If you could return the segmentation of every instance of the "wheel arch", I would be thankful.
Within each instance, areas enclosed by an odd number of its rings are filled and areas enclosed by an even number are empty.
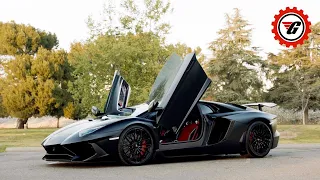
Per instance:
[[[138,125],[143,127],[147,129],[151,134],[154,140],[155,150],[159,148],[159,137],[158,137],[156,129],[151,123],[141,122],[137,121],[139,122],[134,122],[127,125],[122,131],[122,133],[121,131],[119,138],[123,132],[127,129],[133,126]]]
[[[269,119],[261,117],[257,118],[255,118],[249,122],[248,127],[255,122],[259,121],[263,122],[270,128],[271,128],[270,121]]]
[[[272,129],[272,128],[270,124],[270,120],[266,118],[260,117],[256,118],[255,118],[248,122],[250,123],[247,124],[247,128],[246,131],[243,132],[241,137],[240,139],[240,143],[244,145],[245,143],[245,139],[248,129],[251,125],[252,124],[256,122],[260,121],[266,124],[270,129],[271,131]]]

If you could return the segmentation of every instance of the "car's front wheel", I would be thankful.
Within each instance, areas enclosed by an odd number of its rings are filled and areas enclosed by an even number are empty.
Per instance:
[[[149,130],[142,126],[138,125],[133,125],[124,130],[120,137],[118,147],[119,156],[122,163],[126,165],[140,165],[145,164],[151,161],[154,155],[154,140]]]
[[[252,123],[249,127],[246,136],[246,141],[245,145],[246,149],[246,153],[245,156],[248,157],[254,157],[261,158],[266,156],[270,151],[271,150],[273,137],[272,132],[269,126],[265,123],[261,121],[259,121]]]

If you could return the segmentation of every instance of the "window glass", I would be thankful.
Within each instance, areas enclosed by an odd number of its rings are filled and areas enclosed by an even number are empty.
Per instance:
[[[165,64],[159,73],[151,89],[151,91],[148,102],[150,102],[153,100],[158,101],[159,103],[158,107],[162,107],[163,109],[163,104],[161,104],[162,100],[165,95],[169,90],[173,82],[182,63],[183,62],[181,57],[176,54],[173,54],[166,62]]]
[[[224,106],[230,106],[226,104],[223,106],[218,104],[214,104],[214,106],[218,109],[217,112],[220,113],[224,113],[231,112],[235,111]]]
[[[120,93],[118,101],[118,109],[123,108],[125,108],[127,103],[127,99],[129,88],[128,83],[127,85],[126,81],[123,81],[121,85]]]
[[[202,114],[206,114],[213,113],[213,110],[209,107],[207,105],[201,104],[199,106],[202,113]]]

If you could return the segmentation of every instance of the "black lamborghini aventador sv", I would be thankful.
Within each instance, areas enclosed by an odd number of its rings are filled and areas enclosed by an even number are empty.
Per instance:
[[[92,111],[97,117],[96,119],[82,120],[60,129],[48,136],[42,144],[47,152],[43,159],[49,161],[83,162],[109,160],[120,160],[123,164],[132,165],[141,165],[150,162],[156,154],[161,154],[166,157],[208,154],[239,154],[247,156],[260,158],[266,156],[272,148],[278,147],[279,134],[276,129],[277,125],[276,116],[262,111],[262,106],[276,106],[272,103],[257,103],[242,105],[214,102],[209,102],[200,100],[203,94],[211,82],[197,60],[195,53],[190,53],[182,60],[176,53],[170,57],[158,75],[153,85],[147,102],[136,106],[127,107],[130,91],[130,86],[116,70],[110,92],[103,111],[93,106]],[[259,109],[250,108],[256,105]]]

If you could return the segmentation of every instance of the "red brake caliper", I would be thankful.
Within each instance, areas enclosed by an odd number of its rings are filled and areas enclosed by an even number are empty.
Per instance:
[[[140,153],[142,157],[145,153],[147,148],[147,145],[146,140],[142,140],[141,147],[141,152]]]
[[[250,134],[249,141],[251,142],[253,139],[254,133],[252,131]]]

